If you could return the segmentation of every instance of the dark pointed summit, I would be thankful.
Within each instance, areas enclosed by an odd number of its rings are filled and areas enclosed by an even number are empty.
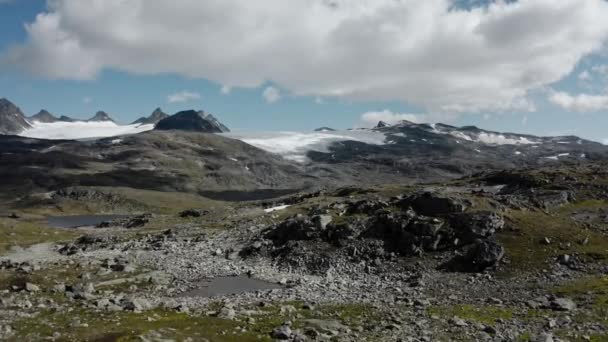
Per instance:
[[[155,109],[149,117],[142,117],[134,121],[132,124],[141,124],[139,125],[148,124],[156,124],[163,119],[164,119],[170,116],[169,115],[162,111],[160,107]]]
[[[31,121],[43,123],[53,123],[59,121],[59,119],[55,116],[43,108],[41,111],[34,115],[29,118]]]
[[[160,121],[155,128],[157,130],[178,130],[199,132],[206,133],[223,133],[222,126],[227,130],[229,129],[223,125],[212,116],[206,115],[202,111],[188,110],[179,112]]]
[[[335,129],[328,127],[324,127],[326,126],[322,127],[321,127],[314,130],[316,132],[327,132],[336,131]]]
[[[23,130],[31,127],[30,123],[26,120],[25,116],[18,106],[15,105],[6,98],[0,98],[0,134],[20,134]]]
[[[114,121],[106,112],[102,111],[99,111],[90,119],[86,121],[91,122],[114,122]]]
[[[383,121],[379,121],[375,128],[381,128],[390,127],[391,125]]]
[[[210,113],[206,113],[203,111],[199,111],[199,115],[200,115],[214,126],[220,130],[222,132],[227,133],[225,132],[230,132],[230,129],[223,124],[216,118],[211,114]]]

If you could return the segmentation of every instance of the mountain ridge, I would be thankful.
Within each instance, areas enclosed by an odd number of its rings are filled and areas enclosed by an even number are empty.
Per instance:
[[[6,98],[0,98],[0,134],[5,134],[12,135],[20,133],[26,129],[31,127],[31,125],[19,107],[18,107]]]

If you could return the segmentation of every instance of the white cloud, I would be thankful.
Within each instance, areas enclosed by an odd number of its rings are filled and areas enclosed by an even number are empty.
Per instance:
[[[608,95],[596,95],[584,94],[572,95],[566,92],[555,92],[549,96],[549,101],[554,104],[562,108],[570,111],[585,112],[590,112],[602,110],[608,110]]]
[[[187,91],[182,91],[177,93],[169,95],[166,100],[170,103],[181,103],[188,102],[200,99],[202,97],[199,93]]]
[[[381,120],[389,124],[395,124],[400,122],[404,120],[413,122],[417,123],[421,123],[426,117],[426,115],[420,114],[399,113],[395,113],[389,110],[379,111],[367,112],[361,115],[360,120],[360,127],[373,127],[377,125]]]
[[[604,64],[600,65],[596,65],[591,68],[592,71],[601,74],[608,74],[608,65]]]
[[[280,90],[272,86],[269,86],[264,90],[262,95],[266,102],[269,103],[275,103],[280,100],[281,96]]]
[[[87,96],[83,98],[82,101],[85,104],[89,104],[93,102],[93,98],[89,96]]]
[[[598,51],[608,36],[608,2],[601,0],[539,0],[495,1],[488,5],[465,10],[454,8],[454,0],[266,0],[254,1],[232,0],[144,0],[52,0],[46,13],[39,14],[33,23],[27,25],[28,41],[7,51],[3,61],[50,78],[87,80],[96,78],[100,71],[107,68],[139,74],[173,73],[192,78],[203,78],[237,87],[258,87],[269,81],[294,94],[362,100],[399,100],[433,111],[505,111],[526,98],[528,92],[551,84],[567,76],[584,56]]]
[[[585,70],[578,74],[578,79],[582,81],[587,81],[591,79],[591,75],[588,70]]]
[[[220,92],[223,95],[227,95],[231,93],[232,89],[230,86],[227,86],[225,85],[221,87]]]

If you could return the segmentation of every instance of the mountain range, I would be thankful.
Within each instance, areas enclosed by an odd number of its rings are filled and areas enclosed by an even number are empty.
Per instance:
[[[59,117],[44,109],[36,114],[29,117],[25,116],[21,109],[7,99],[0,99],[0,134],[16,135],[27,134],[28,130],[35,129],[40,124],[73,123],[113,123],[118,125],[110,115],[104,111],[98,111],[94,116],[87,120],[79,120],[63,115]],[[229,132],[229,129],[213,116],[202,111],[195,111],[181,112],[171,116],[163,112],[161,108],[157,108],[147,117],[141,117],[129,125],[134,126],[141,126],[150,125],[154,127],[161,121],[165,120],[159,129],[167,129],[164,127],[172,127],[179,129],[211,133]],[[44,126],[48,128],[54,125]],[[62,128],[57,125],[57,129]],[[92,139],[97,136],[91,136]],[[181,121],[188,121],[185,123]]]
[[[66,186],[81,184],[112,186],[127,186],[136,178],[139,188],[181,191],[198,193],[209,190],[235,190],[263,188],[278,189],[295,189],[333,185],[430,182],[457,178],[491,170],[537,167],[545,165],[576,164],[608,159],[608,146],[573,136],[547,137],[490,131],[471,126],[458,127],[442,124],[418,124],[406,121],[391,125],[380,122],[376,128],[345,131],[322,130],[310,133],[245,137],[234,134],[221,135],[200,133],[221,133],[230,131],[213,116],[202,111],[188,110],[169,116],[157,109],[146,119],[138,120],[140,126],[159,120],[153,131],[114,138],[96,139],[96,143],[58,140],[50,141],[0,136],[0,154],[10,167],[0,169],[0,176],[13,186],[20,184],[19,179],[36,179],[36,188],[48,189],[60,184]],[[21,134],[19,130],[29,130],[34,120],[52,121],[57,117],[44,110],[28,120],[19,109],[7,100],[3,100],[0,113],[3,133]],[[98,112],[89,122],[112,120],[105,112]],[[31,173],[45,166],[53,165],[54,172],[37,175]],[[30,151],[24,155],[18,151]]]

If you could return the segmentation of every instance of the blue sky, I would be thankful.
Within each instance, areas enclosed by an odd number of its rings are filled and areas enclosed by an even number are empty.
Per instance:
[[[48,8],[45,0],[0,0],[0,90],[0,95],[13,101],[30,115],[44,108],[58,115],[86,118],[103,109],[119,121],[130,122],[160,106],[168,113],[193,108],[213,113],[230,127],[239,130],[308,130],[323,126],[347,128],[363,124],[362,115],[372,113],[368,118],[415,118],[420,121],[439,121],[459,125],[475,125],[487,129],[547,135],[573,134],[600,141],[607,138],[608,84],[608,60],[605,47],[608,28],[591,14],[608,10],[604,0],[591,1],[597,8],[585,8],[568,23],[559,23],[582,37],[570,42],[567,34],[549,36],[557,23],[541,23],[517,34],[528,39],[520,44],[548,46],[507,56],[513,49],[508,25],[526,26],[527,14],[553,11],[558,21],[561,11],[572,13],[572,8],[560,9],[543,0],[516,10],[507,4],[491,9],[495,16],[482,12],[474,1],[466,22],[486,21],[484,38],[497,40],[480,47],[478,52],[460,52],[473,43],[450,40],[451,32],[433,35],[444,23],[438,20],[416,43],[424,47],[409,51],[407,42],[397,48],[403,34],[380,40],[375,34],[397,30],[402,34],[415,27],[401,22],[416,24],[409,13],[433,13],[447,4],[449,0],[430,0],[425,4],[403,8],[403,18],[386,16],[382,3],[365,9],[340,7],[340,18],[350,18],[341,26],[320,22],[326,31],[299,30],[298,22],[284,37],[275,36],[274,31],[242,31],[252,39],[229,44],[233,31],[209,32],[210,27],[193,28],[191,38],[177,24],[187,20],[195,8],[202,18],[211,11],[226,11],[226,25],[241,29],[243,13],[253,13],[247,20],[266,13],[267,8],[238,8],[255,6],[232,0],[210,9],[195,2],[184,0],[184,12],[173,8],[159,27],[151,27],[150,22],[157,23],[153,8],[120,8],[118,1],[108,0],[114,5],[89,5],[90,11],[80,17],[79,6],[92,0],[58,0],[57,8]],[[133,35],[154,44],[135,43],[125,47],[111,30],[105,31],[93,20],[117,13],[141,12],[141,23],[108,22],[109,27],[122,29],[120,38]],[[363,26],[352,24],[363,17],[367,20],[378,19],[379,32],[368,33]],[[195,94],[190,100],[170,103],[169,96],[185,92]],[[40,13],[51,13],[57,25],[50,27],[35,17]],[[80,46],[63,57],[60,45],[71,46],[67,39],[75,39]],[[307,57],[308,38],[319,46],[329,46],[326,51],[316,51]],[[424,50],[427,45],[436,45],[421,59],[410,58],[412,51]],[[166,50],[192,52],[190,57],[162,56]],[[480,66],[495,50],[502,54],[499,60]],[[269,87],[279,92],[276,98],[265,97]],[[273,15],[280,16],[287,10],[275,5]],[[428,65],[423,62],[434,58],[454,59],[454,63],[440,59]],[[25,31],[25,23],[34,23],[35,33]],[[157,29],[158,36],[135,35]],[[322,57],[321,68],[308,61]],[[291,13],[286,13],[278,25],[285,25]],[[222,92],[223,85],[232,86],[227,94]],[[159,56],[157,61],[148,61],[150,55]],[[403,56],[394,56],[395,51],[403,51]],[[546,24],[546,31],[534,29]],[[462,32],[454,32],[454,37],[463,36]],[[334,53],[344,60],[333,59]],[[142,13],[150,16],[148,23]],[[454,51],[453,56],[443,51]]]

